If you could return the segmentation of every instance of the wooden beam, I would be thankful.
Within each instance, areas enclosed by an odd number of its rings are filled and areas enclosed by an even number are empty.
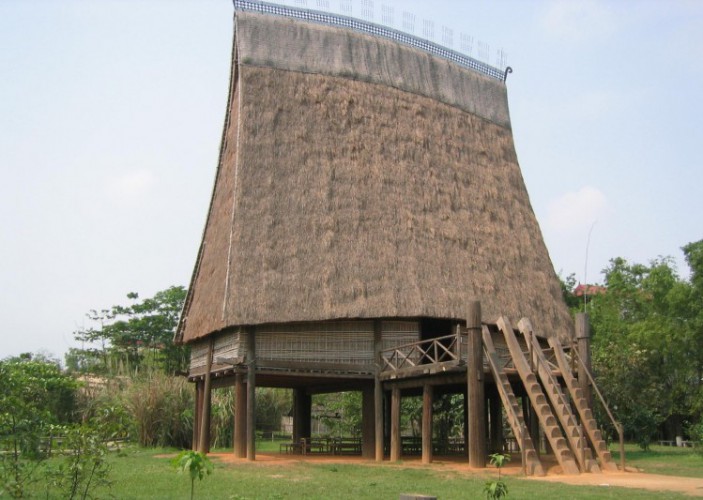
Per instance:
[[[247,440],[247,388],[244,382],[244,373],[238,373],[235,375],[234,428],[234,454],[236,458],[246,458]]]
[[[374,360],[375,364],[374,377],[374,426],[375,458],[376,462],[382,462],[384,455],[384,448],[383,444],[384,440],[383,430],[384,426],[383,417],[383,391],[380,376],[381,367],[382,337],[382,324],[381,320],[374,320]]]
[[[214,337],[210,335],[206,363],[206,369],[203,393],[203,400],[201,412],[200,431],[198,451],[205,454],[209,453],[210,443],[211,406],[211,371],[213,358],[214,344]]]
[[[433,388],[430,384],[425,384],[423,391],[422,431],[422,464],[428,464],[432,462],[433,450],[432,436],[433,414]]]
[[[468,405],[468,437],[469,445],[468,456],[470,466],[474,468],[486,468],[486,426],[484,409],[485,403],[482,332],[481,327],[481,307],[479,301],[471,301],[468,308],[467,321],[468,342],[467,347],[467,383]]]
[[[247,460],[254,461],[256,453],[255,448],[256,407],[255,389],[256,387],[255,375],[256,367],[256,334],[255,327],[250,327],[246,329],[247,343],[247,423]]]
[[[401,435],[400,431],[401,419],[400,415],[401,399],[400,391],[397,387],[393,387],[391,395],[391,424],[390,457],[390,461],[393,462],[399,461],[401,456]]]

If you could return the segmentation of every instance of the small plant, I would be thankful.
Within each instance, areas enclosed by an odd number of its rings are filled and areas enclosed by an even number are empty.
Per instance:
[[[506,483],[501,480],[501,469],[504,465],[506,463],[510,461],[510,456],[497,453],[490,455],[490,463],[494,465],[498,470],[498,480],[486,482],[484,489],[487,499],[491,500],[505,498],[508,494],[508,488]]]
[[[180,453],[172,462],[173,466],[177,469],[179,473],[188,473],[191,481],[191,500],[194,498],[194,486],[196,478],[202,481],[205,475],[210,475],[213,471],[213,467],[212,463],[205,454],[191,450],[187,450]]]
[[[109,489],[112,483],[109,478],[111,468],[106,459],[108,451],[101,433],[87,426],[74,426],[63,428],[64,437],[59,453],[64,459],[57,466],[48,468],[46,472],[47,478],[47,495],[52,491],[60,494],[61,498],[76,499],[97,498],[97,491]]]

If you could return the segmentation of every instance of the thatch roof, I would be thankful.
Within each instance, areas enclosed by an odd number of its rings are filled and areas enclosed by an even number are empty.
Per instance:
[[[536,329],[546,335],[571,332],[570,318],[522,179],[513,143],[504,84],[418,50],[351,31],[261,14],[236,14],[232,88],[215,186],[203,239],[176,340],[187,342],[231,326],[346,318],[405,317],[464,318],[468,300],[481,300],[484,319],[529,316]]]

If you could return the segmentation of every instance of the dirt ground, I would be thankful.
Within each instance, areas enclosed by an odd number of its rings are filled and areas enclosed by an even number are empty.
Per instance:
[[[597,474],[564,475],[557,464],[546,464],[549,473],[544,477],[531,477],[527,480],[540,481],[559,482],[572,485],[611,486],[643,489],[662,492],[671,491],[693,496],[703,497],[703,478],[694,478],[648,474],[629,469],[625,472],[605,472]],[[373,466],[376,462],[355,456],[309,455],[305,456],[270,453],[266,454],[256,453],[256,464],[264,467],[268,465],[284,465],[302,462],[315,463],[344,463]],[[463,459],[449,458],[434,458],[433,463],[429,466],[445,470],[449,468],[456,471],[469,474],[476,473],[485,473],[487,469],[471,469]],[[424,467],[419,457],[404,457],[402,464],[395,465],[384,462],[383,466]],[[243,462],[245,459],[237,459],[230,453],[214,453],[209,455],[221,462]],[[519,463],[513,463],[503,468],[503,473],[517,476],[523,474]]]

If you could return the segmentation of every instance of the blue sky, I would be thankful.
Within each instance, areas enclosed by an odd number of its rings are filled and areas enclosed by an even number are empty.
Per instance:
[[[216,165],[226,103],[233,11],[231,0],[3,0],[0,4],[0,298],[0,323],[3,327],[0,357],[41,350],[59,356],[74,344],[72,332],[88,324],[85,312],[127,302],[126,293],[136,291],[144,297],[172,285],[188,285],[203,227]],[[456,49],[461,32],[474,38],[473,56],[478,56],[478,41],[489,45],[489,63],[496,63],[496,51],[502,49],[514,71],[507,81],[515,143],[525,181],[556,271],[592,282],[601,280],[600,272],[614,256],[645,263],[661,254],[674,257],[683,276],[687,274],[679,247],[703,237],[700,147],[703,143],[703,2],[693,1],[432,1],[373,0],[374,19],[380,22],[383,5],[393,10],[395,27],[402,27],[403,11],[415,14],[417,35],[421,35],[424,19],[433,22],[438,43],[444,26],[452,30]],[[289,0],[287,4],[316,8],[319,0]],[[352,0],[353,13],[360,17],[362,0]],[[331,10],[340,10],[340,0],[327,0]]]

